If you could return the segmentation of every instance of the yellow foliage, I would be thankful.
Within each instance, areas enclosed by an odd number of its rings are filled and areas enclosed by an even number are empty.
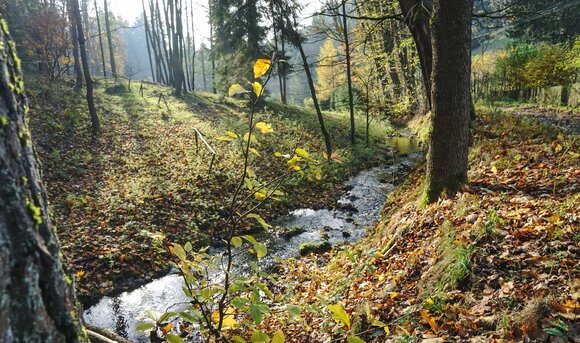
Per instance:
[[[270,68],[272,62],[268,59],[258,59],[255,64],[254,67],[254,78],[257,79],[264,75]]]

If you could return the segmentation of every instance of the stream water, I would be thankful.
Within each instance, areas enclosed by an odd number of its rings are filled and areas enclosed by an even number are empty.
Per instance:
[[[268,255],[260,263],[267,266],[273,264],[274,258],[285,259],[298,256],[301,243],[327,241],[333,244],[346,241],[351,242],[356,241],[365,235],[367,227],[372,226],[379,218],[381,209],[386,197],[395,187],[393,180],[411,170],[423,156],[420,149],[412,139],[405,137],[390,138],[390,144],[395,156],[390,165],[364,170],[346,181],[347,190],[339,199],[336,204],[332,204],[327,208],[317,210],[306,208],[294,210],[274,223],[276,227],[280,227],[285,232],[297,230],[292,237],[277,232],[254,235],[259,241],[268,244]],[[129,292],[123,293],[115,297],[105,297],[84,312],[84,317],[87,323],[111,330],[135,342],[146,343],[150,340],[135,328],[143,318],[146,308],[163,314],[172,304],[187,303],[188,299],[182,292],[183,281],[178,274],[169,274]],[[245,266],[252,256],[240,251],[235,258],[235,263],[240,266]],[[214,248],[210,251],[218,255],[224,249]],[[170,310],[180,310],[178,305]]]

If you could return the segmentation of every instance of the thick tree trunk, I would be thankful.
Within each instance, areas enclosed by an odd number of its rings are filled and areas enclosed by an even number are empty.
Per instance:
[[[433,48],[434,54],[432,80],[433,84],[432,97],[433,110],[432,123],[432,130],[429,140],[429,152],[427,162],[427,173],[425,187],[425,199],[427,203],[435,202],[443,192],[455,193],[467,180],[470,111],[471,107],[470,87],[471,65],[470,43],[471,37],[471,13],[473,0],[435,0],[432,22]]]
[[[70,2],[72,0],[69,0],[68,7],[69,14],[71,25],[71,34],[73,42],[73,51],[74,69],[76,78],[75,85],[74,89],[77,91],[82,89],[83,83],[83,78],[81,65],[79,53],[79,46],[77,30],[76,25],[76,20],[74,15],[72,9]]]
[[[98,32],[100,50],[101,56],[101,60],[103,71],[103,75],[106,79],[107,76],[106,65],[105,55],[102,36],[102,32],[100,20],[99,11],[97,3],[97,0],[94,0],[95,9],[96,13],[96,17]],[[75,0],[70,0],[73,1]]]
[[[78,0],[71,0],[73,12],[77,21],[77,31],[82,64],[86,85],[86,98],[90,114],[91,124],[91,128],[93,135],[97,135],[100,129],[99,117],[98,118],[94,101],[94,84],[90,72],[89,61],[85,45],[86,41],[81,22],[81,16],[79,8]]]
[[[346,1],[342,1],[343,23],[343,33],[345,46],[346,66],[347,75],[348,95],[349,102],[350,122],[350,137],[351,145],[354,146],[356,137],[355,127],[354,106],[353,92],[351,72],[351,62],[350,49],[349,38],[346,13]]]
[[[105,25],[107,36],[108,45],[110,62],[111,69],[115,82],[117,79],[117,75],[116,64],[114,54],[114,47],[113,43],[111,30],[110,25],[110,21],[107,0],[104,0],[104,9],[105,21]]]
[[[55,230],[49,215],[48,202],[33,149],[25,116],[27,106],[22,84],[23,80],[19,61],[6,26],[2,25],[0,34],[0,149],[0,341],[20,343],[37,342],[89,342],[86,333],[79,322],[73,285],[70,277],[66,275]]]

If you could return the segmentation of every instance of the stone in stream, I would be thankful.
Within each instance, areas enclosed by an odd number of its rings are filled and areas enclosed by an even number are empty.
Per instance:
[[[306,243],[301,244],[299,248],[299,252],[301,256],[306,256],[311,253],[318,254],[323,254],[331,250],[332,249],[332,245],[327,241],[323,241],[316,243],[312,242]]]
[[[338,206],[339,209],[346,212],[355,213],[359,212],[357,208],[351,203],[339,203]]]
[[[297,227],[293,227],[291,228],[285,229],[282,231],[280,233],[281,236],[287,239],[294,237],[303,233],[307,231],[302,227],[298,226]]]

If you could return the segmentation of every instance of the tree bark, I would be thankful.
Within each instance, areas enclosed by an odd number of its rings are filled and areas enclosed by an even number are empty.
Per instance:
[[[83,83],[83,78],[81,65],[79,53],[79,46],[77,30],[76,25],[76,20],[74,15],[72,9],[70,2],[72,0],[69,0],[68,7],[69,14],[71,25],[71,34],[73,42],[73,51],[74,69],[76,78],[75,85],[74,89],[77,91],[82,89]]]
[[[307,57],[305,53],[302,45],[301,38],[296,28],[298,26],[297,23],[296,18],[294,18],[294,26],[291,24],[289,19],[287,19],[289,28],[291,27],[292,42],[298,49],[302,60],[305,73],[306,74],[309,87],[314,104],[321,131],[325,142],[326,152],[328,159],[330,159],[332,155],[332,147],[329,134],[325,126],[324,120],[319,104],[316,94],[315,86],[308,62]]]
[[[343,22],[343,33],[345,46],[346,66],[347,74],[348,96],[349,101],[350,121],[350,137],[351,145],[354,146],[356,138],[355,126],[354,107],[353,92],[351,72],[351,62],[350,49],[349,38],[346,13],[346,0],[342,2]]]
[[[28,109],[23,87],[23,79],[15,49],[6,25],[2,25],[0,34],[0,139],[0,341],[21,343],[34,342],[89,342],[86,333],[79,321],[74,290],[70,276],[66,275],[55,230],[50,218],[45,188],[42,182],[38,165],[30,138],[25,114]]]
[[[100,20],[99,11],[97,3],[97,0],[94,0],[95,9],[96,13],[96,17],[98,32],[99,42],[103,72],[103,75],[106,79],[107,75],[104,49],[102,37],[102,32]],[[70,0],[73,1],[75,0]]]
[[[104,0],[104,9],[105,21],[105,25],[107,36],[108,45],[110,62],[111,69],[115,82],[117,79],[117,75],[116,64],[114,56],[114,47],[113,43],[111,30],[110,25],[110,21],[107,0]]]
[[[200,50],[202,74],[203,89],[204,93],[207,89],[206,79],[205,62],[204,53],[205,47],[202,42],[202,44]]]
[[[432,22],[433,64],[432,81],[433,85],[432,94],[433,113],[432,118],[432,129],[429,139],[429,152],[427,162],[427,170],[424,202],[429,203],[435,202],[443,192],[455,193],[467,180],[469,129],[471,102],[470,92],[471,62],[470,44],[471,36],[471,15],[473,0],[435,0]]]
[[[432,0],[398,0],[407,25],[412,35],[416,45],[419,56],[425,92],[427,99],[428,108],[431,109],[432,105],[431,92],[431,76],[433,65],[433,49],[431,43],[431,33],[429,24]]]
[[[208,0],[208,5],[210,29],[210,57],[211,61],[212,81],[212,93],[217,95],[216,82],[215,72],[216,68],[215,58],[214,41],[214,30],[212,18],[212,10],[213,2],[210,0]]]
[[[191,61],[192,65],[191,72],[191,87],[192,92],[195,92],[195,60],[196,56],[195,35],[195,29],[194,16],[193,1],[191,1],[190,6],[191,22],[192,38],[191,36],[192,42],[192,52]]]
[[[100,127],[99,119],[97,115],[96,108],[94,102],[94,84],[91,76],[88,56],[85,45],[86,41],[81,22],[81,16],[79,8],[78,0],[71,0],[73,12],[77,22],[77,31],[82,64],[86,85],[86,98],[90,114],[91,124],[91,128],[93,135],[97,135],[99,133]]]
[[[151,74],[152,76],[152,81],[157,82],[158,82],[153,64],[153,59],[151,53],[152,46],[151,37],[147,15],[144,0],[142,0],[142,6],[144,23],[146,39],[146,43],[149,62]]]

